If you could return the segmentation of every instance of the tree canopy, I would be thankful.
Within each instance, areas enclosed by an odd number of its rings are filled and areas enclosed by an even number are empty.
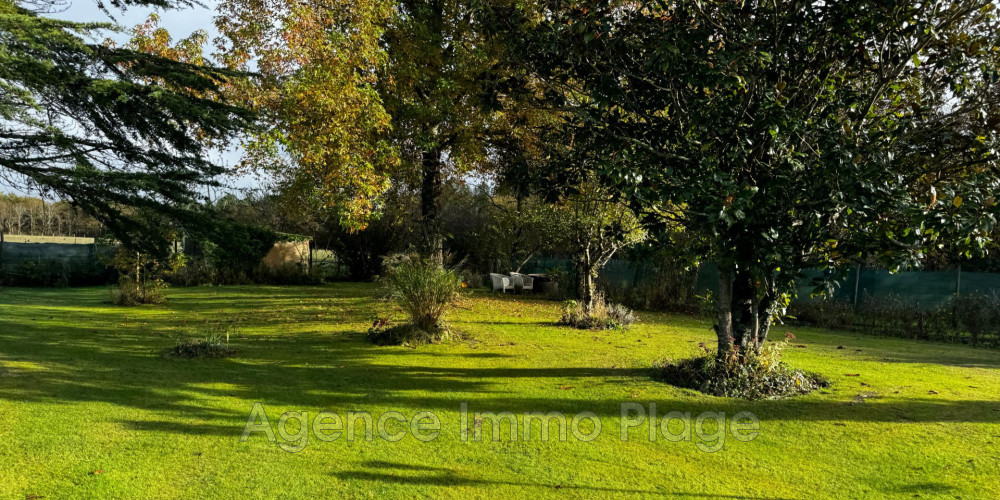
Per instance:
[[[158,221],[147,220],[140,214],[154,212],[183,225],[200,219],[192,203],[201,198],[199,187],[214,184],[222,169],[209,160],[206,146],[213,141],[224,141],[250,124],[251,113],[224,100],[219,90],[235,73],[194,62],[178,61],[134,47],[116,47],[113,43],[92,41],[117,27],[108,23],[82,23],[53,19],[43,14],[46,3],[0,0],[0,175],[6,184],[63,198],[94,216],[120,239],[135,246],[159,244]],[[115,6],[132,5],[176,6],[184,2],[137,1],[111,3]]]
[[[1000,184],[997,154],[1000,122],[998,24],[993,1],[924,2],[782,2],[615,2],[593,1],[547,2],[545,16],[509,16],[507,38],[541,82],[553,89],[545,104],[554,109],[568,110],[565,139],[572,153],[556,172],[568,177],[591,171],[648,217],[680,224],[701,241],[693,250],[720,267],[717,326],[720,352],[734,348],[759,349],[771,321],[794,291],[794,280],[805,267],[836,268],[867,252],[894,266],[917,262],[929,247],[960,240],[968,253],[983,247],[997,220],[994,194]]]
[[[440,208],[444,178],[473,171],[491,171],[500,157],[509,158],[523,152],[528,136],[519,132],[527,118],[495,89],[495,72],[509,47],[488,38],[485,12],[479,4],[453,0],[349,2],[335,1],[303,4],[281,0],[255,1],[229,0],[222,3],[217,21],[227,62],[237,68],[256,66],[263,79],[243,88],[243,99],[262,112],[267,130],[251,140],[247,163],[276,171],[286,190],[310,192],[323,206],[336,208],[344,225],[361,229],[378,211],[379,198],[393,182],[410,185],[421,194],[421,218],[425,252],[440,262],[442,251]],[[259,18],[275,19],[276,23],[260,23]]]

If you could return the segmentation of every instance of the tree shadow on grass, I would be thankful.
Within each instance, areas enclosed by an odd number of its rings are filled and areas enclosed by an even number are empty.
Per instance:
[[[696,395],[653,383],[649,400],[630,399],[628,384],[650,384],[648,369],[565,366],[554,357],[548,366],[519,366],[517,357],[491,352],[449,352],[373,347],[363,340],[363,332],[350,329],[333,333],[299,331],[292,335],[256,335],[232,340],[238,351],[236,358],[209,360],[181,360],[162,357],[161,352],[172,345],[178,329],[191,327],[187,313],[199,300],[195,294],[177,301],[178,317],[145,317],[133,310],[107,310],[106,305],[81,306],[40,317],[39,305],[6,306],[0,322],[0,359],[6,367],[0,373],[0,399],[19,402],[71,403],[97,402],[153,412],[147,419],[118,418],[121,425],[133,430],[196,434],[240,435],[252,402],[259,401],[267,407],[300,410],[364,411],[387,410],[458,412],[460,402],[468,402],[470,411],[595,413],[606,418],[620,418],[622,402],[657,402],[661,411],[726,412],[729,416],[743,410],[754,412],[766,426],[768,421],[866,422],[1000,422],[1000,401],[897,397],[863,401],[837,401],[814,394],[780,401],[750,402]],[[367,307],[352,295],[346,302],[335,302],[342,318],[359,318]],[[236,397],[245,408],[213,409],[205,400],[222,400]],[[292,324],[300,317],[293,312],[268,320],[264,326]],[[210,309],[203,316],[212,321],[225,321],[227,314]],[[116,330],[104,330],[94,325],[113,325],[121,321],[129,326]],[[298,295],[306,306],[316,306],[306,293]],[[293,299],[302,289],[281,292]]]
[[[362,470],[334,472],[334,476],[343,481],[369,481],[384,484],[396,484],[408,486],[440,486],[444,487],[463,486],[495,485],[510,486],[521,488],[541,488],[555,491],[564,490],[590,495],[611,494],[648,495],[687,498],[761,498],[742,495],[725,495],[703,494],[676,491],[645,489],[612,488],[596,486],[565,484],[557,484],[523,481],[506,481],[467,477],[447,468],[420,466],[382,461],[371,461],[361,464]],[[783,500],[777,497],[767,497],[774,500]],[[414,472],[421,473],[414,476]]]

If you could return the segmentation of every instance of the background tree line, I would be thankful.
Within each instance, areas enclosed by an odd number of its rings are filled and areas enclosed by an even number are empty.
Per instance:
[[[8,194],[2,194],[0,198],[0,231],[6,234],[29,235],[97,237],[103,234],[105,229],[94,217],[65,201],[48,201],[38,198]]]

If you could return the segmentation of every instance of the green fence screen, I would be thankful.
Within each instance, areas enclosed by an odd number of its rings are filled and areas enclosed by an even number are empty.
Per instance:
[[[963,272],[959,269],[948,271],[913,271],[893,273],[885,270],[863,269],[852,269],[836,288],[833,296],[834,300],[857,303],[867,297],[881,298],[892,296],[921,309],[930,310],[946,304],[950,298],[956,295],[1000,293],[1000,273]],[[621,260],[611,260],[601,272],[602,281],[620,286],[628,286],[642,283],[646,280],[655,278],[654,273],[645,272],[644,263]],[[571,260],[563,258],[545,257],[536,259],[527,267],[529,272],[545,273],[557,268],[570,275],[574,272]],[[699,295],[717,289],[718,271],[713,264],[705,264],[698,271],[696,291]],[[814,300],[810,297],[814,290],[813,279],[822,276],[822,271],[809,270],[799,282],[798,301]]]

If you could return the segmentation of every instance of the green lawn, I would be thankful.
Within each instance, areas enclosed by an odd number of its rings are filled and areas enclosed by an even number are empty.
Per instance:
[[[170,289],[167,304],[134,308],[111,307],[106,289],[0,289],[0,498],[144,498],[547,497],[833,498],[998,498],[1000,483],[1000,353],[963,347],[777,327],[772,338],[791,330],[797,337],[785,356],[791,365],[827,375],[831,388],[788,400],[748,402],[707,396],[651,381],[647,368],[659,357],[686,357],[714,338],[706,321],[647,312],[630,332],[583,332],[553,325],[558,303],[475,294],[452,316],[451,325],[471,338],[417,348],[370,346],[363,335],[378,308],[373,285],[348,284],[323,287],[238,287]],[[312,436],[301,453],[285,452],[259,432],[243,443],[239,439],[254,401],[262,403],[273,427],[285,411],[369,412],[375,417],[395,409],[408,418],[426,409],[442,419],[440,437],[425,443],[408,434],[399,441],[321,441]],[[697,436],[691,442],[649,441],[647,426],[633,428],[627,443],[619,439],[620,403],[657,404],[658,412],[752,412],[760,418],[760,436],[746,443],[729,437],[716,453],[699,451]],[[470,411],[563,411],[569,416],[590,410],[601,417],[602,434],[591,442],[569,440],[460,441],[459,408],[466,401]],[[238,325],[231,340],[239,355],[225,359],[174,359],[160,355],[180,337],[204,336],[230,320]]]

